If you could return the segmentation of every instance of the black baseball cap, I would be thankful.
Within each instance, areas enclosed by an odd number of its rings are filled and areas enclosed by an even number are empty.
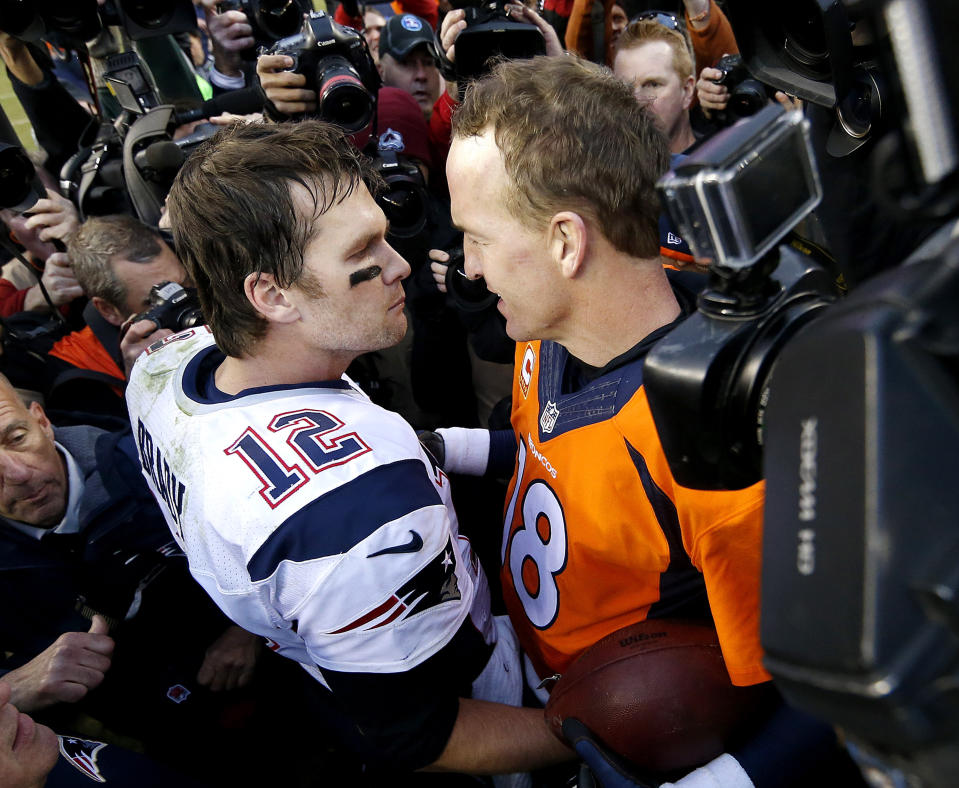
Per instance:
[[[404,60],[414,48],[422,44],[427,45],[431,55],[435,58],[435,46],[433,30],[426,21],[412,14],[404,13],[390,18],[381,33],[379,41],[379,55],[388,54],[400,61]]]

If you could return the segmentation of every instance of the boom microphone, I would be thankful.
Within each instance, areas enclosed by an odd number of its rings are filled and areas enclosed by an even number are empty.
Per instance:
[[[250,87],[221,94],[203,102],[199,107],[181,112],[176,112],[175,119],[178,124],[183,124],[216,116],[225,112],[230,114],[243,115],[259,112],[263,109],[264,101],[264,96],[258,87]]]

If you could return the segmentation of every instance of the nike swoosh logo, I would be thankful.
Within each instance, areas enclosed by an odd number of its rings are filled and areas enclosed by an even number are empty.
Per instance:
[[[423,539],[416,531],[410,530],[411,538],[409,542],[399,545],[388,547],[368,555],[369,558],[387,554],[413,553],[419,551],[423,546]]]

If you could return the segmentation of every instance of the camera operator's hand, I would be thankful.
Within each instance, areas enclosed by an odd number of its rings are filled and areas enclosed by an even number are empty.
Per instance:
[[[208,33],[212,43],[215,69],[226,76],[241,76],[241,51],[254,47],[255,43],[252,33],[252,28],[245,14],[238,10],[230,10],[219,14],[216,9],[218,0],[200,0],[206,16]]]
[[[710,113],[714,111],[719,112],[725,110],[729,97],[729,91],[725,85],[716,84],[716,80],[723,78],[723,72],[717,68],[706,67],[702,71],[696,85],[696,90],[700,105],[706,117],[710,117]]]
[[[802,111],[804,105],[802,100],[796,97],[789,95],[782,91],[777,91],[774,95],[775,100],[787,111]]]
[[[268,100],[273,104],[277,111],[286,115],[296,115],[306,112],[314,112],[318,106],[316,92],[305,88],[306,80],[305,75],[286,70],[292,68],[294,64],[293,59],[285,55],[261,55],[257,60],[256,71],[261,86]]]
[[[252,679],[261,648],[262,642],[260,638],[235,625],[230,625],[206,650],[204,660],[197,674],[197,682],[214,692],[231,690],[241,688],[249,684]]]
[[[505,9],[507,15],[511,20],[534,25],[542,32],[545,40],[545,55],[550,56],[565,55],[565,50],[554,28],[532,9],[517,2],[506,4]]]
[[[467,25],[465,18],[465,10],[461,9],[454,9],[446,14],[442,21],[440,31],[440,41],[443,52],[450,62],[455,62],[455,41],[461,32],[466,29]]]
[[[447,264],[450,258],[448,253],[442,250],[436,249],[431,249],[427,255],[431,261],[430,267],[433,275],[433,278],[438,290],[443,293],[447,293],[445,282],[448,266]]]
[[[44,242],[49,242],[55,240],[66,242],[78,228],[80,223],[77,211],[73,203],[52,189],[46,189],[47,197],[39,200],[31,207],[27,214],[26,229],[37,230],[37,237]]]
[[[121,328],[120,349],[124,364],[124,369],[127,380],[137,359],[148,346],[174,333],[168,328],[157,328],[155,321],[143,319],[132,323],[126,323]]]
[[[72,269],[71,263],[66,253],[55,252],[47,258],[41,280],[54,306],[57,307],[66,304],[83,295],[83,292]],[[33,285],[27,292],[24,302],[24,310],[48,309],[49,305],[43,295],[39,285]]]

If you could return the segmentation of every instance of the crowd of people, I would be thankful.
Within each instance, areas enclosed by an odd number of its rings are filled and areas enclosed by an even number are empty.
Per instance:
[[[96,149],[97,128],[119,128],[97,83],[85,94],[69,50],[0,34],[0,52],[43,151],[34,161],[44,190],[29,210],[2,209],[8,255],[0,280],[3,353],[0,363],[0,614],[0,784],[14,786],[83,784],[88,779],[133,785],[318,785],[350,779],[360,785],[633,786],[673,784],[686,788],[858,784],[859,774],[828,725],[792,709],[779,697],[762,662],[758,623],[764,488],[697,492],[675,483],[642,387],[643,361],[651,347],[694,310],[707,275],[661,206],[655,182],[717,130],[729,94],[716,61],[737,51],[734,33],[717,0],[605,2],[601,20],[590,2],[550,0],[539,10],[517,2],[503,6],[505,16],[541,32],[544,55],[501,61],[467,86],[456,82],[456,40],[468,28],[467,11],[429,0],[328,8],[335,21],[361,32],[380,79],[372,125],[350,134],[318,118],[317,79],[288,54],[258,53],[248,5],[196,0],[197,29],[176,37],[200,99],[257,87],[263,113],[203,119],[171,131],[172,141],[201,131],[210,138],[182,156],[157,227],[143,221],[130,201],[99,213],[57,185],[61,168]],[[551,687],[585,650],[624,627],[653,618],[695,619],[714,625],[732,685],[769,688],[745,732],[713,760],[667,776],[632,769],[587,730],[561,741],[542,713]],[[203,320],[183,323],[156,309],[164,291],[187,295]],[[84,56],[125,50],[120,29],[106,28]],[[779,92],[769,100],[801,112],[801,102]],[[404,224],[412,193],[418,221]]]

